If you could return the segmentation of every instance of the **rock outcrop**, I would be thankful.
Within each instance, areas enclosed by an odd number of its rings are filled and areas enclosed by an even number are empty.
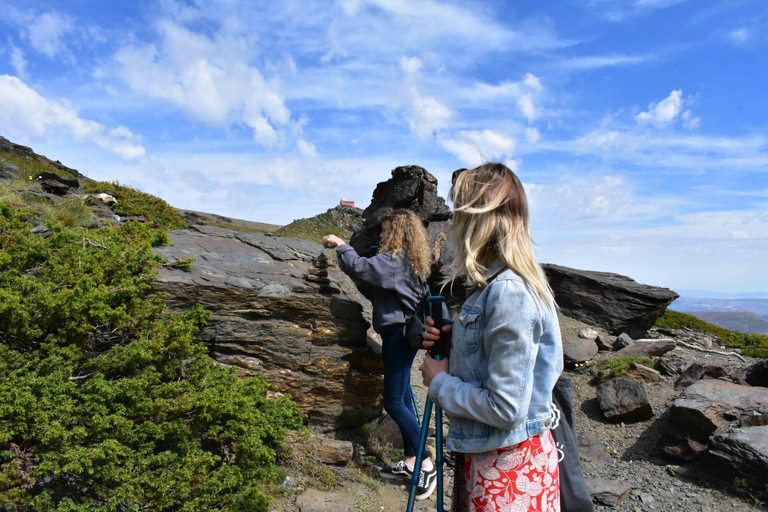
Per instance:
[[[681,396],[675,400],[669,411],[669,428],[660,442],[663,452],[672,457],[684,460],[693,460],[705,452],[709,446],[712,436],[726,433],[731,426],[741,427],[743,422],[750,423],[750,417],[768,415],[768,389],[760,387],[752,387],[735,384],[721,380],[701,380],[689,386]]]
[[[768,426],[757,426],[749,428],[737,429],[714,436],[708,455],[708,463],[717,468],[718,480],[731,484],[737,478],[746,480],[749,486],[761,492],[768,481]]]
[[[374,191],[370,205],[363,212],[364,225],[352,235],[350,243],[360,255],[371,256],[376,252],[370,248],[378,245],[381,231],[380,217],[389,209],[406,208],[415,212],[424,223],[434,243],[446,229],[452,214],[445,201],[437,192],[437,179],[420,166],[402,166],[394,169],[389,180],[379,183]],[[429,230],[430,225],[436,223],[447,223],[436,226]]]
[[[381,361],[368,344],[370,305],[357,291],[349,278],[338,269],[333,253],[312,242],[257,233],[244,233],[208,226],[196,226],[189,229],[169,232],[172,244],[158,248],[157,252],[170,260],[196,258],[191,270],[164,267],[154,285],[156,290],[167,294],[164,298],[171,308],[186,310],[197,302],[214,313],[199,337],[209,346],[211,355],[221,363],[237,367],[246,375],[266,375],[282,392],[289,393],[307,416],[311,427],[323,431],[362,424],[379,411],[382,386]]]
[[[555,294],[557,302],[563,314],[592,325],[597,325],[615,334],[624,332],[635,338],[645,337],[647,331],[664,312],[669,304],[679,296],[670,289],[640,284],[628,277],[611,273],[579,270],[546,263],[544,269]]]

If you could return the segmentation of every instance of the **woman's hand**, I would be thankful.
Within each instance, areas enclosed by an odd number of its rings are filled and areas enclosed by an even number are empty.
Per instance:
[[[337,236],[330,234],[323,237],[322,243],[323,247],[330,249],[334,248],[339,247],[346,244],[346,242]]]
[[[434,322],[431,317],[427,317],[426,320],[427,325],[423,334],[424,341],[423,344],[424,348],[429,349],[433,346],[435,342],[441,338],[441,331],[434,327]],[[452,325],[447,323],[443,325],[442,332],[442,337],[446,339],[450,342],[452,331]]]
[[[435,376],[442,372],[448,372],[449,368],[449,359],[443,359],[439,361],[434,359],[427,353],[422,364],[421,369],[423,380],[423,384],[428,387],[429,387]]]

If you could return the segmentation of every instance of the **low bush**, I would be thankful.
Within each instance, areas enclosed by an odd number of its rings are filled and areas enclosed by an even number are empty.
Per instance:
[[[268,384],[261,378],[240,379],[230,370],[222,368],[207,356],[204,346],[194,341],[197,330],[210,314],[198,306],[183,314],[167,312],[161,298],[148,294],[162,260],[150,247],[169,241],[165,232],[139,223],[89,230],[67,230],[58,223],[48,224],[54,233],[47,238],[31,234],[26,212],[0,200],[0,508],[9,511],[58,511],[115,510],[196,511],[201,510],[268,511],[268,498],[263,489],[282,476],[275,464],[275,451],[283,441],[286,429],[299,428],[302,419],[288,397],[267,398]]]
[[[162,228],[170,230],[177,229],[183,229],[187,227],[187,223],[183,221],[175,209],[159,198],[132,188],[115,183],[94,181],[84,185],[85,191],[89,194],[107,193],[114,196],[117,200],[115,211],[119,216],[145,216],[149,221],[158,223]]]

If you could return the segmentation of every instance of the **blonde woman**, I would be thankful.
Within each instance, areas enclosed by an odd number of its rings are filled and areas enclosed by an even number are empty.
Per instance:
[[[420,219],[411,210],[399,209],[386,214],[381,220],[382,230],[379,254],[371,258],[360,257],[348,243],[333,234],[323,237],[323,245],[328,248],[336,247],[340,268],[353,279],[373,303],[373,328],[381,335],[383,342],[384,380],[384,408],[399,426],[402,436],[406,458],[381,472],[383,477],[408,479],[412,477],[420,430],[413,401],[409,392],[411,368],[416,353],[407,342],[404,335],[404,327],[408,316],[413,313],[421,299],[430,292],[426,283],[431,264],[426,232]],[[419,501],[428,498],[434,490],[436,483],[436,470],[425,449],[416,496]]]
[[[563,367],[562,347],[553,293],[532,251],[527,200],[521,183],[513,172],[502,164],[489,163],[470,170],[455,171],[450,196],[455,208],[452,236],[458,255],[447,272],[446,285],[461,275],[473,289],[464,303],[453,326],[445,325],[442,336],[453,336],[449,361],[425,358],[422,374],[430,396],[450,417],[450,428],[446,443],[447,449],[462,453],[458,487],[454,486],[454,502],[462,511],[475,512],[490,510],[559,511],[558,453],[550,432],[558,416],[551,403],[552,391]],[[424,344],[428,349],[441,334],[436,328],[427,326]]]

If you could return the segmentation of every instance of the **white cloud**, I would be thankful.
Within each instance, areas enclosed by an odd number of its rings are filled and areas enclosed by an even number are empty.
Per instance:
[[[609,55],[607,56],[589,56],[568,58],[558,62],[557,65],[560,68],[565,68],[577,70],[590,70],[609,67],[636,64],[650,61],[656,57],[649,55]]]
[[[305,158],[317,158],[317,151],[315,145],[302,139],[298,139],[297,144],[300,155]]]
[[[682,115],[683,124],[685,128],[691,129],[695,129],[701,126],[701,121],[700,117],[694,117],[690,109],[684,111]]]
[[[18,78],[7,75],[0,75],[0,128],[4,133],[29,138],[40,138],[50,130],[56,128],[65,128],[77,139],[90,141],[110,151],[126,160],[136,160],[145,157],[145,148],[131,142],[137,139],[127,128],[122,126],[110,131],[101,123],[79,117],[77,111],[56,101],[44,98]]]
[[[16,45],[10,44],[10,61],[12,66],[16,72],[17,76],[23,80],[28,80],[28,77],[26,69],[27,63],[22,50],[15,46]]]
[[[116,53],[115,61],[119,75],[135,91],[152,97],[170,101],[197,119],[212,125],[227,127],[235,123],[243,123],[252,129],[255,141],[266,147],[275,146],[290,135],[290,113],[280,96],[278,84],[267,81],[259,70],[250,64],[251,41],[228,31],[225,25],[213,37],[197,33],[169,20],[157,23],[160,45],[151,44],[125,46]]]
[[[452,114],[451,110],[434,98],[421,93],[419,86],[420,71],[424,65],[420,59],[413,57],[409,58],[403,57],[400,64],[405,76],[405,84],[410,101],[408,116],[409,124],[412,132],[422,139],[432,138],[434,132],[445,127]]]
[[[474,167],[486,161],[501,160],[512,154],[517,144],[516,139],[498,132],[486,129],[479,131],[470,131],[464,130],[456,132],[450,137],[444,137],[439,139],[440,144],[448,151],[458,157],[465,165]]]
[[[52,58],[58,54],[66,50],[63,40],[63,38],[74,30],[74,20],[68,15],[53,11],[42,14],[36,17],[30,24],[27,30],[27,35],[31,45],[35,50]]]
[[[533,95],[529,93],[523,95],[518,98],[517,103],[519,109],[523,115],[527,118],[529,122],[535,120],[538,116],[538,112],[536,107],[534,103]]]
[[[527,141],[531,144],[535,144],[540,140],[541,136],[538,129],[534,127],[530,127],[526,129],[526,137]]]
[[[747,27],[741,27],[733,29],[728,32],[728,37],[730,41],[738,45],[745,45],[751,40],[753,31]]]
[[[680,113],[683,105],[682,90],[673,90],[668,97],[658,103],[650,103],[648,112],[642,112],[635,117],[636,121],[641,125],[650,124],[659,127],[663,127],[669,125]]]

